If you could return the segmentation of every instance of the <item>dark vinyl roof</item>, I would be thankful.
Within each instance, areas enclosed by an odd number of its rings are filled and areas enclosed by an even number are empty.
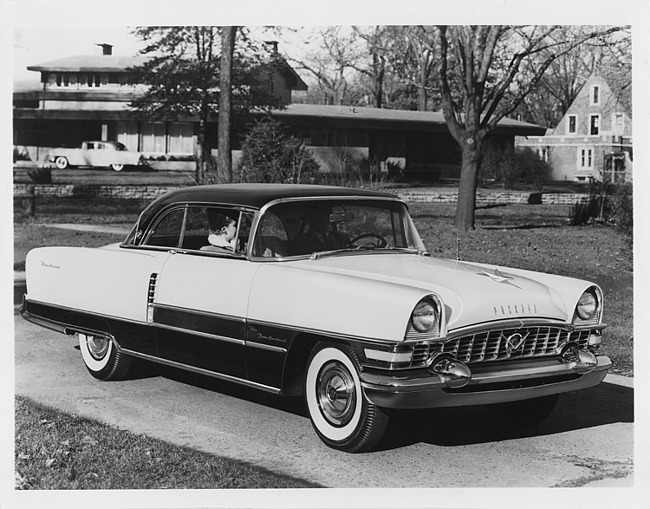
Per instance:
[[[291,198],[342,197],[383,198],[397,198],[392,194],[361,189],[332,186],[297,184],[255,184],[233,184],[207,185],[186,187],[169,192],[152,202],[144,211],[141,219],[144,224],[159,210],[175,203],[209,203],[248,207],[259,209],[272,201]]]

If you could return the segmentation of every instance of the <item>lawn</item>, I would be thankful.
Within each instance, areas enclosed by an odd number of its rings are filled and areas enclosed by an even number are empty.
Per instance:
[[[216,456],[125,431],[88,419],[74,416],[52,409],[22,397],[17,397],[15,403],[16,412],[15,427],[15,454],[16,488],[21,490],[140,489],[233,489],[296,488],[319,487],[312,483],[273,472],[242,462]]]
[[[476,231],[460,232],[452,228],[455,209],[454,205],[413,203],[410,207],[416,225],[428,249],[433,256],[509,266],[581,278],[596,282],[605,292],[605,321],[610,326],[606,329],[603,350],[614,362],[613,373],[633,374],[633,280],[632,249],[630,243],[612,227],[596,224],[577,226],[568,226],[569,207],[556,205],[513,205],[479,208],[476,214]],[[58,229],[47,225],[54,223],[102,224],[121,227],[126,230],[134,223],[142,204],[137,202],[83,202],[59,200],[51,203],[43,202],[36,217],[23,217],[15,215],[14,270],[23,270],[25,253],[34,247],[48,245],[75,245],[92,247],[120,241],[124,235]]]

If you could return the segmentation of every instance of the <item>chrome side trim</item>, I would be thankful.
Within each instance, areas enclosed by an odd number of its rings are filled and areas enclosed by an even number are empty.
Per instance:
[[[197,331],[190,329],[182,328],[169,325],[166,324],[154,323],[155,327],[173,331],[185,334],[189,334],[211,339],[237,344],[243,346],[247,343],[243,340],[242,340],[226,336],[224,336]]]
[[[170,360],[144,354],[127,349],[123,349],[117,344],[118,350],[130,356],[141,358],[153,362],[184,370],[211,377],[266,391],[275,394],[279,394],[282,389],[273,387],[232,376],[211,371]]]
[[[287,354],[287,348],[278,347],[261,343],[246,341],[245,346],[273,352]]]
[[[349,341],[355,341],[365,343],[383,345],[392,345],[401,343],[401,340],[384,340],[368,337],[356,336],[324,330],[307,328],[273,322],[268,322],[257,320],[248,320],[248,325],[251,326],[259,325],[259,326],[280,328],[286,330],[316,335],[334,339],[339,339]]]

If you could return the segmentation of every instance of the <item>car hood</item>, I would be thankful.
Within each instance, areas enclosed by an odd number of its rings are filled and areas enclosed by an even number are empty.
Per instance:
[[[491,321],[518,318],[554,319],[564,321],[571,321],[575,304],[585,284],[575,279],[577,287],[571,288],[569,302],[564,301],[556,290],[536,279],[534,271],[523,276],[519,270],[409,254],[388,254],[373,253],[345,256],[331,256],[297,262],[304,269],[329,272],[360,279],[369,279],[414,287],[437,294],[445,304],[448,330]],[[561,289],[566,293],[567,288],[565,283]],[[538,273],[542,280],[546,274]]]

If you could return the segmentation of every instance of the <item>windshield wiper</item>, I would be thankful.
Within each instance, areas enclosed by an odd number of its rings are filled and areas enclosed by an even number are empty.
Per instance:
[[[400,252],[416,254],[420,256],[430,256],[427,251],[410,248],[396,247],[388,247],[378,248],[374,246],[360,246],[355,248],[346,248],[334,250],[314,252],[310,258],[314,260],[324,257],[331,256],[336,256],[342,254],[354,253],[363,254],[371,253],[390,252],[396,251]]]

